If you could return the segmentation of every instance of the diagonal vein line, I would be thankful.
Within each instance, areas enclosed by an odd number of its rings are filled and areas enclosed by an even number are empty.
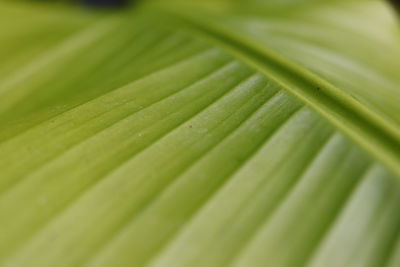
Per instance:
[[[266,104],[272,100],[279,92],[277,92],[272,95],[263,103],[256,109],[251,112],[244,120],[225,136],[208,149],[200,156],[197,157],[192,161],[185,166],[172,180],[161,189],[157,196],[153,198],[147,203],[144,204],[139,210],[134,212],[126,222],[122,224],[120,228],[117,230],[115,235],[110,238],[111,240],[115,240],[119,234],[123,232],[125,228],[127,228],[135,219],[146,211],[160,199],[164,192],[168,191],[169,188],[172,188],[187,171],[198,162],[203,159],[220,144],[230,137],[230,136],[234,135],[236,131],[244,124],[245,124],[247,119],[249,118],[259,110]],[[103,241],[104,245],[99,250],[98,254],[109,245],[109,242]],[[220,124],[224,121],[228,120],[229,118],[233,116],[233,112],[232,114],[224,119]],[[252,100],[250,99],[245,102],[242,106]],[[218,124],[213,130],[219,127]],[[96,258],[95,254],[92,258]],[[89,258],[89,262],[91,261]]]
[[[271,79],[279,84],[286,90],[314,109],[359,145],[369,151],[370,156],[376,158],[394,171],[400,178],[400,127],[391,123],[385,118],[370,110],[344,91],[334,86],[327,81],[297,64],[290,61],[264,45],[260,44],[215,23],[202,21],[194,15],[185,14],[181,11],[171,10],[163,6],[159,8],[153,8],[154,13],[164,18],[167,23],[174,25],[178,23],[186,25],[188,31],[194,32],[198,35],[201,34],[224,48]]]
[[[95,181],[82,190],[80,190],[79,194],[73,199],[68,202],[68,204],[58,211],[52,218],[47,220],[45,224],[35,229],[33,234],[40,231],[40,229],[46,227],[44,226],[49,225],[59,217],[61,217],[63,213],[71,207],[77,202],[78,202],[80,198],[84,196],[86,192],[87,192],[98,184],[105,179],[124,164],[146,150],[153,145],[177,129],[182,125],[188,121],[192,119],[212,105],[216,104],[216,103],[234,89],[237,86],[233,86],[230,91],[229,89],[216,99],[209,103],[204,108],[188,118],[181,122],[165,133],[158,137],[152,142],[145,147],[138,151],[129,157],[124,159],[119,163],[115,165],[113,169],[102,175]]]
[[[277,128],[275,128],[273,132],[266,136],[264,140],[261,145],[249,154],[237,167],[232,173],[228,175],[227,179],[225,179],[224,183],[218,188],[220,188],[234,177],[247,163],[251,161],[254,156],[260,151],[264,144],[280,131],[286,124],[290,122],[293,117],[303,108],[299,107],[291,113]],[[200,210],[207,206],[212,204],[213,197],[219,190],[217,189],[208,199],[204,201],[202,205],[196,210]],[[196,213],[194,213],[179,229],[184,229],[189,228],[191,224],[195,217]],[[169,238],[165,243],[163,247],[166,247],[174,241],[174,237],[178,235],[181,230],[177,230],[175,235]],[[163,248],[161,248],[156,252],[154,252],[155,256],[151,259],[149,259],[147,264],[157,258],[159,254],[161,254]]]
[[[4,95],[6,93],[11,91],[17,85],[25,80],[58,60],[67,56],[74,51],[88,45],[93,43],[100,37],[111,31],[116,25],[117,20],[114,18],[101,21],[74,35],[64,42],[59,46],[35,60],[7,79],[0,82],[0,95]],[[13,105],[15,101],[10,99],[0,107],[0,112],[3,112]]]
[[[85,102],[81,103],[54,116],[52,116],[41,122],[20,132],[16,135],[8,139],[4,140],[0,140],[0,144],[7,142],[33,129],[38,128],[47,123],[63,116],[81,108],[90,103],[93,103],[99,99],[103,98],[109,95],[115,94],[115,92],[123,89],[132,85],[137,82],[157,73],[174,67],[179,64],[187,61],[202,54],[212,50],[213,49],[205,49],[198,52],[182,59],[169,65],[155,70],[138,79],[136,79],[111,91],[95,97]],[[123,104],[115,106],[118,107]],[[109,112],[107,111],[101,114]]]
[[[307,164],[302,169],[298,176],[297,182],[292,184],[292,186],[286,190],[284,194],[275,205],[274,209],[269,214],[267,218],[261,222],[260,222],[258,226],[252,229],[252,234],[248,235],[247,239],[236,252],[236,256],[229,261],[233,264],[236,260],[240,258],[241,254],[245,251],[247,247],[249,247],[258,232],[263,225],[267,222],[268,218],[271,218],[274,213],[278,210],[280,205],[285,201],[292,191],[300,181],[302,178],[318,159],[322,152],[328,145],[333,138],[334,138],[335,134],[334,133],[330,135],[309,160]]]
[[[342,204],[336,214],[325,228],[323,232],[315,243],[315,245],[311,251],[310,250],[304,262],[306,267],[308,261],[309,263],[311,260],[318,251],[322,244],[325,239],[326,238],[327,238],[330,231],[335,225],[336,221],[341,218],[342,214],[344,213],[347,206],[346,202],[351,202],[351,195],[356,191],[358,187],[366,178],[372,172],[375,165],[376,164],[370,163],[369,164],[360,175],[357,179],[357,181],[355,185],[353,185],[351,191],[348,193],[347,198]]]
[[[386,244],[386,248],[385,252],[383,256],[381,256],[381,261],[380,266],[389,266],[390,262],[396,255],[397,250],[396,250],[400,243],[400,222],[399,215],[398,215],[393,219],[396,223],[396,228],[392,233],[391,237],[388,238],[388,244]],[[399,203],[400,202],[396,203],[399,204]]]
[[[362,251],[370,252],[371,245],[379,244],[380,245],[379,249],[374,251],[375,255],[374,262],[376,266],[387,266],[396,248],[396,240],[398,239],[400,232],[400,214],[397,212],[400,201],[399,184],[392,184],[385,196],[385,201],[382,202],[376,216],[376,220],[369,221],[368,232],[370,235],[365,236],[361,252]],[[356,263],[364,261],[362,253],[358,253],[352,256],[351,261]],[[380,238],[384,235],[384,239]],[[390,225],[387,224],[390,220]]]
[[[278,204],[275,208],[271,216],[269,216],[267,220],[262,223],[256,230],[252,236],[243,248],[240,254],[237,254],[236,259],[237,261],[244,254],[246,249],[251,245],[256,237],[258,232],[262,230],[262,227],[266,225],[272,216],[280,210],[280,206],[282,206],[284,202],[288,200],[290,195],[296,188],[296,186],[293,186],[291,191],[286,192],[287,197],[283,198]],[[308,166],[304,170],[299,177],[297,184],[299,184],[307,173],[310,168],[312,168],[316,161],[325,149],[329,144],[331,140],[341,133],[336,132],[329,138],[321,148],[317,154],[313,158],[313,160],[309,162]],[[372,163],[368,163],[367,167],[364,167],[364,170],[359,174],[358,179],[356,183],[359,183],[360,181],[370,169]],[[345,200],[341,200],[343,204],[339,205],[341,210],[344,206]],[[356,186],[354,184],[350,187],[352,192]],[[324,231],[320,237],[326,233],[327,227],[324,227]],[[334,220],[333,219],[329,221],[328,225],[332,224]],[[316,240],[316,244],[320,244],[319,243],[321,239],[319,237],[317,242]],[[351,192],[346,195],[346,198],[350,196]],[[344,164],[345,160],[341,162],[341,166]],[[329,182],[325,189],[329,188]]]
[[[132,116],[139,112],[146,110],[159,103],[179,93],[193,85],[202,81],[211,75],[215,72],[220,71],[232,64],[232,60],[206,74],[199,80],[194,81],[190,84],[164,97],[143,107],[143,108],[132,113],[127,114],[123,116],[116,121],[109,125],[105,128],[95,132],[91,135],[81,140],[77,143],[60,152],[49,160],[31,170],[30,175],[22,179],[14,179],[12,184],[10,184],[6,187],[0,188],[0,196],[6,193],[12,189],[12,188],[28,178],[33,175],[35,171],[43,168],[63,155],[69,151],[87,141],[92,139],[118,123],[123,120]],[[106,110],[84,122],[81,127],[83,127],[85,122],[92,121],[105,114],[113,111],[111,110]],[[72,130],[64,133],[64,135],[70,132],[80,130],[75,128]],[[134,99],[128,102],[121,105],[129,105]],[[151,125],[147,126],[150,127]]]
[[[257,230],[265,221],[268,218],[274,213],[274,211],[285,199],[288,196],[292,189],[298,182],[295,181],[290,183],[289,187],[285,187],[283,194],[279,197],[271,211],[267,212],[262,220],[251,230],[246,238],[239,247],[235,250],[237,255],[244,250],[247,245],[255,234]],[[323,142],[302,167],[299,173],[300,176],[308,170],[310,164],[318,158],[320,152],[326,145],[333,136],[332,132]],[[284,166],[284,162],[280,162],[275,168],[276,169],[282,168]],[[234,256],[229,260],[229,264],[234,263],[235,256]],[[296,146],[292,148],[296,150],[299,145],[300,144],[296,144]],[[276,133],[277,136],[280,133]],[[272,181],[267,181],[268,183]],[[250,199],[247,200],[250,201]]]

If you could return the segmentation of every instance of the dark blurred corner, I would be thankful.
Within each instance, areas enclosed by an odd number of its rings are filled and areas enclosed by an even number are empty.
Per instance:
[[[100,8],[118,8],[126,6],[129,3],[134,2],[134,0],[80,0],[83,4],[88,6]],[[388,0],[395,8],[399,13],[400,10],[400,0]]]
[[[98,8],[118,8],[126,6],[128,2],[127,0],[81,0],[84,5],[93,7]],[[131,2],[130,0],[129,2]]]
[[[400,0],[388,0],[395,8],[399,13],[400,11]]]

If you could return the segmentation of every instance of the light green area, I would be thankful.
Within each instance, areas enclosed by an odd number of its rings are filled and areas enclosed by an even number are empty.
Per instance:
[[[391,11],[384,2],[372,0],[292,1],[219,1],[155,0],[144,2],[128,11],[98,12],[58,4],[0,1],[0,267],[393,267],[400,267],[400,31]]]

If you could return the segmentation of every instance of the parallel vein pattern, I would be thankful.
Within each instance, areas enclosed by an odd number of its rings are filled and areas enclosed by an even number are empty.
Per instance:
[[[62,11],[55,7],[50,8],[61,16],[46,15],[46,6],[34,7],[29,5],[0,3],[0,20],[15,20],[14,31],[0,26],[0,169],[0,267],[222,267],[226,266],[239,267],[397,267],[400,263],[400,179],[385,165],[387,161],[348,137],[344,131],[307,101],[293,93],[289,88],[304,85],[277,70],[259,72],[243,63],[249,61],[220,45],[215,46],[203,35],[196,37],[184,30],[173,29],[175,24],[164,25],[145,8],[138,12],[115,14],[89,14],[76,10]],[[337,78],[345,72],[346,63],[336,68],[328,54],[319,50],[327,68],[318,72],[316,58],[302,59],[296,47],[318,46],[303,32],[289,33],[298,13],[284,9],[277,9],[272,18],[240,23],[233,19],[225,22],[240,25],[237,30],[274,27],[276,32],[272,40],[261,34],[260,43],[272,48],[318,76],[344,91],[350,83]],[[362,100],[358,103],[386,122],[399,120],[389,107],[382,105],[383,97],[373,101],[374,91],[367,95],[354,83],[349,90]],[[369,142],[357,126],[356,116],[343,123]],[[396,139],[387,147],[379,153],[392,152],[387,158],[397,160]],[[386,82],[377,74],[375,85],[390,85],[396,78],[389,72]],[[384,89],[385,94],[398,96],[398,91],[389,86]],[[380,135],[372,134],[375,148],[381,142]],[[340,55],[342,43],[331,49]],[[221,0],[219,12],[230,5]],[[304,48],[303,52],[317,56],[315,51]],[[304,13],[314,14],[312,8],[306,6]],[[354,60],[344,51],[342,56],[350,61]],[[254,23],[258,27],[250,28],[246,23]],[[341,7],[332,5],[341,14]]]
[[[198,12],[191,14],[191,10],[175,11],[166,10],[171,13],[165,19],[176,24],[187,24],[190,31],[204,35],[232,53],[240,59],[253,66],[267,77],[273,80],[300,99],[312,107],[340,129],[345,132],[359,144],[368,150],[381,161],[385,162],[396,174],[400,175],[400,124],[392,122],[398,118],[387,118],[367,107],[354,96],[339,88],[319,76],[282,56],[258,40],[254,40],[246,35],[250,35],[245,27],[238,35],[235,21],[225,26],[220,17],[216,18]],[[389,95],[398,98],[397,93],[392,91]],[[397,105],[391,112],[397,111]],[[212,24],[204,21],[214,21]],[[242,24],[247,23],[244,18]]]

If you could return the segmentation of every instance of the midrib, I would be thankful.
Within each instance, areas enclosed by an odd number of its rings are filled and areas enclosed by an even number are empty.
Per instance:
[[[253,67],[312,108],[330,122],[339,130],[345,133],[356,143],[368,151],[370,155],[394,171],[400,179],[400,128],[381,116],[367,108],[351,96],[305,68],[289,60],[265,46],[255,42],[250,39],[236,33],[232,30],[205,19],[199,19],[194,15],[189,15],[181,10],[176,10],[168,6],[147,6],[147,10],[172,27],[178,25],[194,35],[210,41],[242,61]]]

